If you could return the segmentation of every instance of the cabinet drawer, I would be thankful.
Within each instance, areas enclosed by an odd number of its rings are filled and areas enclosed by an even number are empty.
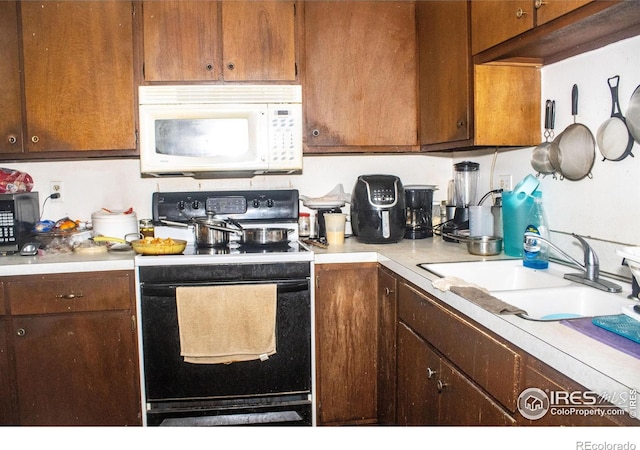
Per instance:
[[[5,282],[11,315],[40,314],[87,311],[126,310],[131,309],[131,297],[132,273],[115,271],[109,272],[71,274],[55,274],[39,276],[31,276],[17,277]]]
[[[520,354],[516,352],[470,322],[453,313],[422,293],[401,282],[399,289],[398,318],[412,328],[446,357],[510,411],[515,412],[517,405],[517,398],[520,392],[520,378],[522,363]]]

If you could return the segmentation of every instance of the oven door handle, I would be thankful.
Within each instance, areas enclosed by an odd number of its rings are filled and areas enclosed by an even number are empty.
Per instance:
[[[213,282],[191,283],[176,284],[170,283],[166,284],[160,283],[140,283],[141,293],[142,296],[168,297],[175,297],[175,291],[177,287],[189,287],[212,286],[263,284],[272,284],[266,281],[230,281],[228,282]],[[309,279],[302,279],[298,280],[280,280],[276,281],[278,294],[284,293],[301,292],[309,290]]]

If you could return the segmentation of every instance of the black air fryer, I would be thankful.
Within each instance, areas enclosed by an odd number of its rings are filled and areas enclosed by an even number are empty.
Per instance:
[[[403,239],[405,230],[406,222],[405,193],[401,181],[397,176],[389,175],[363,175],[358,177],[352,193],[351,206],[351,225],[353,234],[359,242],[372,244],[385,243],[394,243]]]

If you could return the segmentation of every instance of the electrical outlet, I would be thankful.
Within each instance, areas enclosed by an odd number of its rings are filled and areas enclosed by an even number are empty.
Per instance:
[[[50,184],[50,195],[55,194],[60,194],[60,195],[57,199],[51,198],[51,202],[54,203],[63,203],[64,196],[64,192],[63,188],[64,186],[62,181],[51,181]]]
[[[512,175],[500,175],[499,178],[499,188],[504,190],[505,191],[512,191]]]

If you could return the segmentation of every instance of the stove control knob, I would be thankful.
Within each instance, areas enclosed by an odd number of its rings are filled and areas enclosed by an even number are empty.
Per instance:
[[[177,202],[177,207],[179,210],[183,210],[187,207],[186,206],[185,202],[181,200]]]
[[[274,206],[274,201],[272,199],[268,199],[267,202],[267,206],[270,208]]]
[[[260,205],[260,203],[258,199],[254,199],[253,202],[253,207],[258,208]]]
[[[196,200],[192,202],[192,209],[197,210],[198,208],[199,210],[201,205],[200,201]]]

